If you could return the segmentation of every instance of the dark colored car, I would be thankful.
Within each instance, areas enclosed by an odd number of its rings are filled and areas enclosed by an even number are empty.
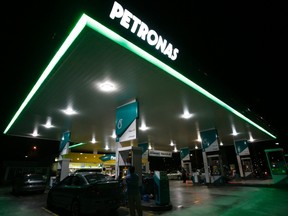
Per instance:
[[[45,189],[46,191],[47,182],[45,176],[41,174],[22,174],[15,177],[12,184],[12,193],[18,195],[16,194],[29,193],[44,193]]]
[[[95,172],[102,173],[103,169],[101,168],[81,168],[83,169],[78,169],[73,173],[86,172]]]
[[[99,211],[110,212],[115,212],[120,207],[121,203],[121,195],[120,184],[118,180],[112,179],[108,176],[100,173],[94,172],[81,172],[79,173],[75,173],[68,176],[58,183],[54,184],[48,192],[47,201],[47,208],[51,209],[55,208],[67,211],[71,213],[71,215],[94,214]]]

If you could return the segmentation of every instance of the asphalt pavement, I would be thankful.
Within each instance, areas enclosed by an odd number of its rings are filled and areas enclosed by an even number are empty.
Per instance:
[[[274,187],[268,182],[256,181],[248,183],[242,182],[235,184],[215,185],[207,185],[203,184],[195,185],[190,181],[184,182],[177,180],[170,180],[168,197],[170,202],[171,208],[164,208],[161,211],[161,205],[155,203],[155,199],[150,199],[142,202],[144,209],[143,216],[161,215],[178,216],[201,216],[205,215],[210,216],[278,216],[287,216],[288,208],[288,186],[278,187]],[[15,216],[62,215],[62,213],[49,211],[46,207],[46,200],[47,192],[40,194],[16,196],[12,194],[9,187],[0,187],[0,215],[7,216]],[[118,211],[118,216],[124,216],[129,215],[128,207],[122,206]],[[105,211],[101,213],[105,216]],[[154,209],[153,206],[159,207]]]

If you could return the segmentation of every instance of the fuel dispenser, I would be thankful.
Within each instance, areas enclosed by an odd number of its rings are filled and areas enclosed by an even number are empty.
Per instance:
[[[119,166],[119,174],[118,179],[123,179],[127,176],[128,172],[129,166]]]
[[[140,176],[142,175],[141,160],[142,152],[142,148],[140,147],[128,146],[126,147],[118,148],[118,151],[116,155],[116,161],[117,163],[115,168],[116,170],[116,178],[120,178],[120,179],[126,176],[127,174],[128,169],[130,166],[134,166],[135,168],[135,173],[136,173]],[[141,179],[140,185],[142,185],[142,181]]]
[[[266,156],[269,167],[273,181],[273,183],[277,184],[277,185],[281,184],[282,185],[288,185],[288,170],[287,163],[285,159],[284,152],[282,148],[277,148],[273,149],[265,149]]]
[[[169,180],[166,172],[164,171],[154,171],[154,176],[153,176],[155,184],[155,203],[158,205],[166,205],[170,204],[170,195],[169,184]]]
[[[241,158],[241,162],[243,174],[245,178],[246,178],[252,175],[253,171],[252,161],[250,157],[239,157]]]
[[[215,154],[213,155],[207,155],[207,159],[209,170],[210,168],[211,183],[216,184],[223,184],[222,174],[223,172],[222,163],[221,158],[219,154]]]

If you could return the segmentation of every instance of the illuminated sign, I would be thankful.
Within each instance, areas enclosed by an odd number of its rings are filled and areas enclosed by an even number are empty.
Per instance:
[[[180,51],[176,48],[174,48],[172,44],[167,42],[167,40],[163,38],[155,30],[151,29],[143,22],[129,11],[128,10],[123,8],[119,3],[115,1],[112,9],[110,13],[110,18],[113,19],[117,18],[120,19],[120,25],[127,29],[130,29],[131,32],[135,34],[140,38],[145,41],[151,46],[153,46],[162,53],[167,56],[172,60],[176,60],[178,52]]]
[[[172,157],[172,152],[163,151],[157,150],[149,150],[149,156],[162,157]]]

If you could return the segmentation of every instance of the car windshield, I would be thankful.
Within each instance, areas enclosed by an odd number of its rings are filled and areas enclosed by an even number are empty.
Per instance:
[[[109,179],[107,175],[98,173],[92,173],[85,175],[85,177],[90,184],[94,182],[103,181],[107,181]]]

